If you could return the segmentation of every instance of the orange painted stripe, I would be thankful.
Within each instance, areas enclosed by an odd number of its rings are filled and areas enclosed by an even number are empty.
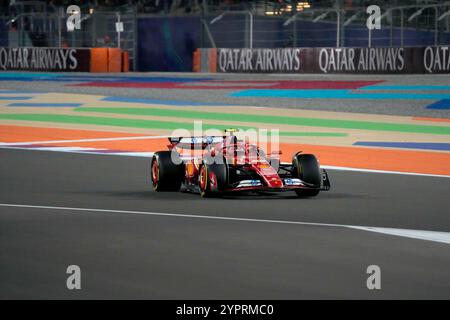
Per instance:
[[[427,152],[423,151],[395,150],[388,150],[371,148],[331,146],[303,145],[281,143],[280,148],[283,152],[282,161],[290,162],[293,154],[299,151],[316,154],[322,164],[328,165],[366,169],[421,173],[430,174],[450,175],[450,153]],[[66,145],[82,147],[104,148],[109,149],[129,151],[150,151],[167,150],[167,138],[158,139],[122,141],[92,142],[63,144],[60,145]]]
[[[55,128],[32,127],[28,126],[0,125],[0,142],[10,142],[8,143],[17,142],[49,141],[52,140],[71,140],[84,139],[105,138],[126,137],[143,136],[138,134],[121,133],[117,132],[108,132],[88,130],[65,129]]]
[[[31,142],[40,141],[94,139],[106,138],[135,137],[142,136],[145,134],[135,134],[115,132],[109,132],[89,130],[64,129],[58,128],[49,128],[22,126],[6,125],[0,125],[0,142],[12,143],[17,142]],[[53,146],[63,146],[86,147],[109,149],[113,150],[136,151],[163,150],[167,148],[168,141],[167,138],[162,138],[158,139],[138,140],[116,141],[78,142],[57,143],[47,144]]]
[[[421,117],[413,117],[412,120],[418,121],[422,121],[439,122],[450,123],[450,118],[439,118]]]
[[[282,161],[290,162],[292,155],[298,151],[315,154],[323,165],[327,165],[377,170],[395,171],[443,175],[450,175],[450,153],[369,148],[359,147],[327,146],[281,143],[280,148],[283,152]],[[135,134],[130,134],[83,130],[45,128],[14,126],[6,126],[0,125],[0,141],[7,142],[19,142],[53,140],[72,140],[90,138],[127,137],[142,136]],[[167,150],[167,138],[159,139],[114,141],[108,141],[52,144],[52,146],[70,146],[102,148],[125,151],[146,151],[151,152],[161,150]]]
[[[64,143],[52,144],[52,146],[72,146],[90,148],[101,148],[105,149],[125,151],[140,152],[151,152],[161,150],[168,150],[166,146],[170,143],[167,138],[158,138],[156,139],[137,140],[115,141],[109,141],[87,142],[78,142]]]
[[[291,161],[291,156],[300,149],[305,153],[311,153],[317,155],[321,164],[326,165],[367,169],[407,172],[444,175],[450,175],[450,153],[427,152],[423,151],[395,150],[389,150],[370,148],[353,147],[305,145],[281,144],[281,149],[283,152],[282,161]]]

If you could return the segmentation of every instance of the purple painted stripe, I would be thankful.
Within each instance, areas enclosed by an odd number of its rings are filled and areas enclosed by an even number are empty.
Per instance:
[[[91,149],[93,150],[80,150],[80,152],[90,152],[103,153],[107,154],[108,153],[124,153],[131,152],[133,151],[116,150],[111,149],[105,150]]]
[[[381,147],[396,148],[417,149],[434,150],[445,151],[450,151],[450,143],[443,143],[421,142],[383,142],[363,141],[358,141],[352,145],[360,146]]]
[[[427,106],[426,108],[428,109],[432,109],[445,110],[450,109],[450,99],[443,99]]]

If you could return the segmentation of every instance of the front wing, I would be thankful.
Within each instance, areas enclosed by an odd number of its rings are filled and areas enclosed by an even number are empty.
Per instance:
[[[229,192],[252,191],[260,191],[279,192],[290,191],[298,189],[306,189],[315,190],[326,191],[330,190],[330,183],[327,171],[325,169],[321,169],[322,178],[320,187],[313,185],[307,183],[297,178],[286,177],[282,178],[283,182],[283,186],[279,188],[272,188],[264,185],[258,180],[253,179],[237,181],[237,182],[231,184],[221,192]]]

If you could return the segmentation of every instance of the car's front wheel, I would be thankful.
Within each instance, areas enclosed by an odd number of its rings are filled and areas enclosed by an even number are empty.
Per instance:
[[[293,161],[294,176],[295,175],[304,182],[310,185],[312,189],[299,189],[295,190],[299,197],[313,197],[318,195],[320,191],[321,181],[322,177],[318,160],[314,155],[310,154],[295,154]]]
[[[200,195],[203,197],[210,197],[212,193],[211,188],[211,183],[208,170],[208,165],[205,164],[201,166],[199,173],[199,185]]]
[[[200,193],[202,197],[211,197],[214,195],[219,196],[224,190],[228,184],[228,168],[225,159],[223,159],[223,163],[213,163],[211,164],[203,163],[200,168],[198,181],[199,185]]]

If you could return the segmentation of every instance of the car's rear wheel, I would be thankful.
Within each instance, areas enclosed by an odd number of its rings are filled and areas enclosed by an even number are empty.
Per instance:
[[[295,191],[299,197],[313,197],[318,195],[320,191],[321,181],[321,173],[319,164],[317,159],[314,155],[310,154],[298,154],[294,156],[293,163],[294,174],[301,180],[309,184],[314,189],[299,189],[295,190]]]
[[[155,153],[152,158],[151,165],[151,177],[153,189],[156,191],[178,191],[184,178],[184,164],[175,153],[173,156],[177,158],[173,162],[171,151],[161,151]]]

